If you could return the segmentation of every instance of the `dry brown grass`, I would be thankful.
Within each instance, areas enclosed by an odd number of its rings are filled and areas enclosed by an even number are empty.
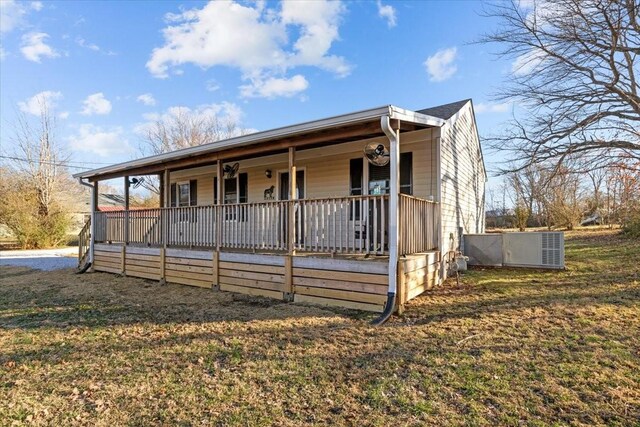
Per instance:
[[[405,315],[378,329],[368,325],[371,315],[358,312],[310,307],[174,285],[160,286],[152,282],[100,273],[75,276],[69,271],[39,272],[18,268],[0,268],[0,424],[67,425],[285,425],[544,425],[553,424],[592,425],[637,425],[640,418],[640,248],[638,243],[605,231],[570,234],[567,243],[567,272],[486,269],[467,274],[460,287],[449,285],[424,295],[410,303]]]

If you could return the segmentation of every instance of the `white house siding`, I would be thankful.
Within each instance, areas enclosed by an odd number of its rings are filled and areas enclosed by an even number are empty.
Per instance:
[[[363,157],[363,147],[371,141],[379,141],[388,145],[386,138],[370,139],[307,150],[301,150],[296,153],[296,167],[305,171],[305,198],[319,198],[344,197],[349,195],[349,167],[350,159]],[[413,152],[413,194],[418,197],[427,198],[436,196],[435,153],[436,148],[431,129],[401,134],[401,152]],[[239,161],[239,173],[248,173],[248,193],[249,202],[259,202],[264,200],[264,191],[273,185],[275,198],[279,196],[279,172],[288,172],[288,154],[282,154],[243,160]],[[198,183],[197,205],[215,205],[213,198],[213,184],[216,173],[216,165],[206,166],[172,172],[170,176],[170,183],[197,179]],[[266,169],[272,170],[272,178],[267,178],[265,174]]]
[[[441,175],[442,183],[441,202],[442,244],[443,255],[450,250],[458,249],[459,231],[461,226],[463,233],[484,233],[484,196],[486,175],[471,102],[469,102],[441,128]]]
[[[296,167],[305,173],[305,199],[349,197],[349,175],[350,159],[361,158],[366,166],[362,150],[371,141],[380,142],[388,146],[388,140],[384,137],[325,147],[296,151]],[[412,176],[413,194],[418,197],[435,199],[437,194],[436,165],[436,144],[431,129],[402,134],[400,140],[400,152],[413,152],[413,172]],[[248,202],[263,202],[265,190],[274,185],[274,198],[279,198],[279,173],[288,172],[288,154],[284,154],[247,159],[239,161],[239,173],[247,173],[248,183]],[[346,204],[341,207],[336,205],[334,211],[328,208],[314,216],[309,210],[305,217],[305,226],[320,221],[305,233],[309,238],[305,242],[309,243],[329,239],[326,243],[334,246],[333,238],[339,238],[342,245],[357,246],[351,233],[348,241],[343,242],[338,231],[341,227],[356,227],[349,215],[350,207]],[[197,179],[197,205],[202,206],[215,204],[213,188],[217,165],[208,166],[172,172],[170,176],[171,183]],[[257,226],[249,222],[226,223],[222,226],[233,227],[242,236],[253,236],[260,240],[279,241],[283,233],[278,227],[278,216],[286,213],[275,208],[269,216],[268,225],[260,225],[261,230],[252,229]],[[267,178],[265,173],[267,169],[271,170],[271,178]],[[193,224],[186,223],[177,228],[193,226]],[[189,230],[176,230],[179,235]]]

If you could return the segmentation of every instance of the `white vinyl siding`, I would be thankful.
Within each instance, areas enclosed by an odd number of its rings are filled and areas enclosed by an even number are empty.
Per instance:
[[[349,159],[362,157],[364,145],[372,141],[378,141],[388,145],[386,138],[376,138],[371,140],[365,140],[308,150],[299,150],[296,154],[296,167],[305,169],[306,198],[318,198],[345,197],[349,195]],[[432,140],[432,130],[423,130],[401,134],[401,152],[412,152],[413,162],[412,179],[413,195],[424,198],[435,197],[436,189],[435,140]],[[264,192],[274,185],[274,197],[277,193],[278,171],[287,170],[288,166],[287,154],[248,159],[239,161],[240,166],[239,173],[248,173],[248,202],[264,202]],[[215,205],[213,186],[216,169],[216,164],[173,172],[169,176],[172,183],[193,179],[197,179],[197,205]],[[265,174],[266,169],[272,170],[272,178],[267,178]]]
[[[486,176],[472,108],[469,102],[441,128],[441,170],[442,188],[441,197],[442,247],[443,253],[449,250],[454,250],[458,248],[459,227],[463,228],[463,233],[484,233],[484,196]]]

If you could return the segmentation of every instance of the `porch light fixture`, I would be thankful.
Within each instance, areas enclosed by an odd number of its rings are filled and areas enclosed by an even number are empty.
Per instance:
[[[266,179],[267,177],[269,180],[272,176],[272,171],[270,169],[266,169],[265,172]]]

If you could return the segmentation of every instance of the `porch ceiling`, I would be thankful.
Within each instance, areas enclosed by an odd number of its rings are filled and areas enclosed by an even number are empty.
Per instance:
[[[166,169],[175,170],[216,163],[218,160],[233,161],[255,156],[276,154],[286,152],[291,146],[300,149],[307,149],[376,137],[383,136],[379,118],[386,115],[396,120],[396,125],[404,132],[443,125],[444,120],[418,113],[389,106],[331,118],[243,136],[195,147],[175,151],[75,174],[75,178],[83,178],[93,181],[105,180],[130,175],[159,174]]]

